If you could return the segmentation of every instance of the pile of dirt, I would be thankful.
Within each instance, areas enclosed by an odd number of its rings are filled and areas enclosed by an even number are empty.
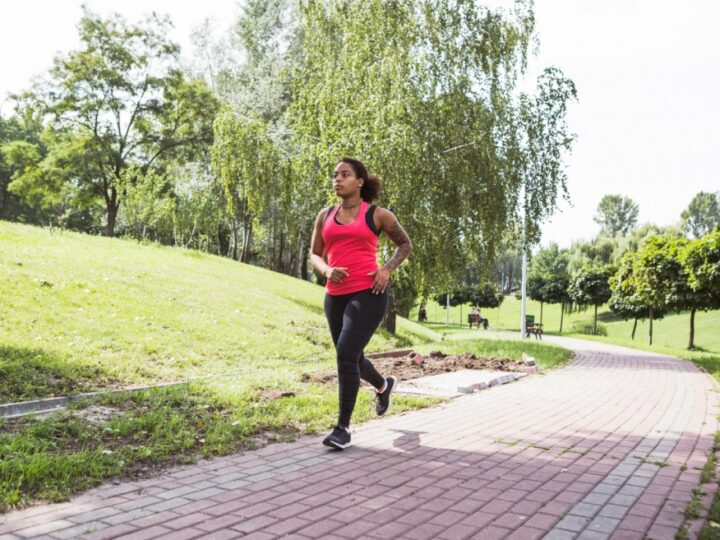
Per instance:
[[[485,370],[519,372],[526,372],[531,371],[524,362],[503,358],[491,358],[479,357],[474,354],[468,353],[457,355],[447,355],[439,351],[433,351],[424,357],[414,352],[403,358],[379,358],[373,359],[373,363],[380,372],[394,375],[401,380],[405,380],[454,371],[465,370]]]
[[[398,377],[402,381],[432,375],[462,370],[486,370],[516,372],[533,372],[537,370],[524,362],[505,358],[495,358],[479,357],[471,353],[466,353],[458,355],[449,355],[439,351],[433,351],[426,355],[421,355],[413,351],[402,357],[393,356],[383,357],[373,357],[371,361],[380,373]],[[324,384],[336,382],[336,373],[303,374],[302,381]]]

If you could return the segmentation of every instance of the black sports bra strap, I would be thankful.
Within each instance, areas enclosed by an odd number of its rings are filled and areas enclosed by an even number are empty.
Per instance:
[[[377,207],[376,205],[370,205],[367,209],[365,215],[366,224],[370,229],[376,236],[380,236],[380,232],[375,225],[374,220],[374,214]]]
[[[335,207],[335,205],[333,205],[328,208],[322,220],[321,225],[321,229],[327,219],[328,218]]]

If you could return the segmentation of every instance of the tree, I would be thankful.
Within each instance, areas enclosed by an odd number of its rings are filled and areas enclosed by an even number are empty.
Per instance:
[[[530,2],[517,2],[515,14],[491,11],[470,0],[415,0],[351,2],[310,0],[301,7],[304,59],[293,78],[293,103],[289,110],[295,145],[302,156],[303,168],[315,182],[314,191],[330,195],[327,179],[332,164],[343,154],[358,155],[386,180],[382,203],[396,213],[413,240],[414,252],[406,265],[420,294],[448,289],[472,258],[488,265],[507,231],[519,217],[515,211],[526,168],[536,154],[532,178],[538,182],[528,189],[528,219],[534,223],[554,208],[554,197],[565,188],[556,172],[561,169],[561,154],[572,139],[564,131],[565,102],[574,95],[574,87],[555,70],[547,71],[540,80],[536,96],[525,96],[521,106],[513,99],[516,76],[523,68],[534,24]],[[367,28],[383,38],[368,39]],[[539,152],[520,152],[530,146]],[[389,256],[391,245],[381,247]]]
[[[527,286],[527,295],[533,300],[540,302],[541,306],[540,317],[540,322],[542,325],[543,313],[543,307],[545,300],[545,292],[546,280],[544,276],[540,274],[532,274],[528,277]]]
[[[610,280],[612,295],[608,302],[608,306],[613,313],[624,320],[634,319],[633,327],[630,339],[634,340],[638,320],[645,320],[649,315],[649,306],[639,298],[634,276],[634,269],[638,256],[636,252],[628,252],[621,260],[616,273]],[[653,318],[657,320],[663,317],[665,313],[664,308],[656,306],[653,311]]]
[[[469,300],[472,305],[482,308],[496,308],[500,306],[504,299],[504,295],[491,283],[471,288]]]
[[[670,308],[677,312],[690,310],[690,325],[688,347],[691,350],[695,348],[695,315],[698,310],[705,311],[712,309],[720,308],[720,297],[713,294],[712,290],[699,286],[691,287],[689,268],[683,264],[684,253],[690,248],[690,242],[685,238],[668,239],[664,246],[666,253],[667,261],[664,276],[667,283],[668,294],[666,300]]]
[[[551,274],[547,279],[544,288],[543,295],[546,302],[550,304],[561,304],[561,316],[559,329],[559,333],[562,333],[564,313],[573,301],[568,292],[570,282],[567,273]]]
[[[561,311],[560,332],[562,332],[563,314],[566,306],[570,301],[567,291],[569,283],[568,274],[568,268],[569,260],[567,251],[561,250],[557,244],[552,243],[546,248],[540,249],[531,262],[531,269],[528,281],[528,294],[532,299],[541,302],[540,323],[543,319],[543,303],[561,303]]]
[[[283,166],[277,148],[267,132],[267,125],[257,117],[243,118],[228,110],[219,115],[215,123],[214,143],[212,148],[213,166],[224,187],[230,215],[232,219],[232,259],[249,262],[254,218],[268,206],[270,200],[275,193],[273,182]],[[243,231],[242,251],[240,251],[239,231],[241,227]]]
[[[611,267],[608,266],[600,268],[586,267],[575,276],[572,280],[568,292],[574,303],[580,306],[594,306],[594,318],[593,333],[597,334],[597,310],[598,306],[608,301],[611,296],[611,292],[609,284],[609,279],[614,273]]]
[[[42,142],[42,126],[38,119],[30,115],[21,116],[15,115],[6,119],[0,115],[0,219],[38,224],[50,221],[51,217],[47,215],[38,208],[27,204],[17,195],[10,191],[9,186],[14,177],[22,172],[26,167],[33,166],[43,158],[47,151]]]
[[[82,48],[64,57],[56,58],[48,79],[20,98],[23,105],[38,111],[49,119],[49,127],[54,133],[48,156],[32,169],[15,180],[19,193],[32,192],[34,185],[58,181],[77,192],[75,200],[89,204],[99,199],[104,203],[106,211],[105,235],[114,236],[117,213],[124,197],[124,186],[140,183],[159,158],[172,155],[178,158],[190,157],[194,151],[206,146],[212,141],[212,122],[220,103],[201,81],[187,81],[177,66],[179,47],[167,39],[170,23],[168,19],[153,16],[136,25],[129,24],[119,14],[104,20],[85,9],[79,28]]]
[[[683,263],[689,272],[689,282],[692,287],[697,289],[702,288],[711,291],[713,295],[720,293],[720,230],[716,230],[711,233],[689,244],[687,249],[682,255],[682,259]]]
[[[691,323],[689,348],[694,348],[694,318],[695,310],[720,309],[720,229],[693,241],[689,242],[678,250],[677,256],[687,277],[687,285],[693,293],[687,295],[688,301],[688,306],[691,310]]]
[[[635,228],[637,224],[639,209],[638,205],[630,198],[619,195],[605,195],[601,200],[597,208],[597,212],[593,219],[597,223],[601,226],[600,234],[606,236],[613,237],[619,234],[625,235]]]
[[[653,332],[653,321],[656,317],[656,312],[663,311],[684,309],[687,305],[686,297],[688,289],[688,279],[684,272],[677,253],[678,247],[683,240],[662,236],[647,239],[644,247],[638,254],[633,266],[633,281],[639,302],[644,303],[648,308],[649,330],[649,342],[652,346]],[[691,322],[691,326],[694,321],[694,314]]]
[[[696,194],[687,207],[681,214],[685,229],[690,234],[695,238],[699,238],[709,233],[720,224],[720,190],[713,193],[707,192],[700,192]]]
[[[508,241],[500,250],[497,254],[493,263],[493,268],[492,273],[501,290],[504,294],[508,294],[520,288],[521,284],[522,253],[517,245],[512,245]]]

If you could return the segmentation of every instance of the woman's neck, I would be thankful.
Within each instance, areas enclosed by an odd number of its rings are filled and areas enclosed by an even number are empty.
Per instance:
[[[351,209],[357,207],[361,204],[362,200],[360,197],[350,197],[346,199],[344,198],[343,198],[341,203],[341,207],[344,209]]]

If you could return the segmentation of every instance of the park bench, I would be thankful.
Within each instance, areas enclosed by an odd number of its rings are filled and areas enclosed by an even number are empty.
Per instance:
[[[526,325],[526,337],[530,337],[531,334],[535,336],[537,340],[538,339],[542,340],[543,329],[543,325],[540,323],[534,323]]]

